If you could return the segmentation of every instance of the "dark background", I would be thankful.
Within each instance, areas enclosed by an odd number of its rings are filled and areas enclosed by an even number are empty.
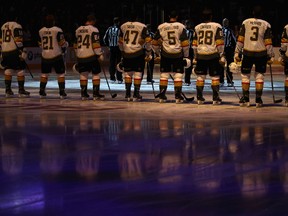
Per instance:
[[[264,1],[248,0],[237,1],[235,0],[189,0],[175,1],[171,2],[166,0],[125,0],[121,1],[117,0],[102,1],[92,0],[72,1],[62,0],[39,1],[23,0],[9,0],[1,3],[0,8],[0,19],[1,25],[6,21],[10,13],[16,13],[19,18],[18,22],[22,25],[25,35],[25,46],[37,46],[38,31],[43,26],[42,21],[45,14],[52,12],[57,16],[57,25],[62,28],[66,35],[67,40],[72,44],[76,28],[83,23],[88,14],[94,13],[97,19],[97,27],[103,37],[106,30],[112,23],[113,17],[119,16],[123,23],[131,11],[135,11],[139,16],[141,22],[152,24],[152,30],[155,31],[158,25],[164,21],[167,21],[167,16],[172,9],[178,11],[179,15],[179,21],[181,22],[187,19],[191,20],[194,26],[201,22],[200,17],[201,11],[207,6],[213,9],[213,21],[222,23],[223,18],[228,18],[232,29],[237,33],[242,22],[246,18],[251,17],[251,10],[255,4],[260,3],[264,9],[264,19],[271,24],[273,33],[273,46],[280,46],[280,38],[283,28],[287,23],[287,2],[284,0],[275,0],[272,2],[264,3]]]

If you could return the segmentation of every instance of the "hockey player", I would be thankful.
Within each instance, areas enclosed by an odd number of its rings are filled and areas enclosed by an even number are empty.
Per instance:
[[[242,77],[242,89],[243,95],[239,102],[241,106],[250,106],[249,94],[250,84],[250,79],[252,66],[255,65],[255,69],[256,103],[256,107],[260,107],[263,105],[262,96],[263,89],[264,83],[264,75],[266,71],[266,64],[272,64],[274,57],[272,41],[271,25],[266,21],[261,18],[263,14],[262,7],[257,5],[253,9],[253,18],[249,18],[243,21],[239,33],[237,40],[237,44],[235,50],[234,60],[237,62],[240,62],[242,57],[241,75]]]
[[[42,49],[41,64],[41,70],[42,72],[40,80],[40,89],[39,94],[41,98],[47,97],[45,90],[47,83],[50,72],[51,74],[53,67],[57,75],[58,84],[59,88],[59,94],[61,99],[65,99],[67,95],[65,91],[65,65],[64,61],[63,56],[68,46],[68,42],[65,39],[64,34],[61,28],[55,26],[55,17],[51,14],[46,16],[44,22],[45,22],[45,26],[39,30],[39,45]]]
[[[279,60],[281,64],[282,65],[284,66],[285,82],[284,84],[285,88],[285,105],[288,106],[288,23],[284,28],[281,37],[281,43],[280,54],[280,58]]]
[[[182,95],[182,82],[184,71],[184,64],[183,58],[189,58],[189,41],[186,33],[186,29],[184,25],[177,21],[178,15],[176,11],[172,11],[169,16],[169,21],[163,23],[159,25],[156,31],[152,44],[156,55],[155,60],[160,59],[160,94],[158,95],[159,99],[159,102],[163,102],[167,101],[166,92],[168,84],[169,74],[174,75],[174,85],[175,97],[176,103],[181,103],[185,100]]]
[[[123,23],[120,27],[119,47],[122,53],[122,60],[124,71],[126,94],[125,98],[127,98],[128,102],[132,100],[131,96],[131,92],[132,80],[134,77],[134,86],[133,101],[141,101],[142,97],[140,94],[140,90],[142,79],[142,74],[144,73],[145,63],[145,57],[150,58],[151,54],[151,42],[152,40],[147,29],[146,25],[138,21],[135,13],[131,13],[130,21]]]
[[[196,81],[197,101],[198,105],[203,104],[205,100],[203,96],[203,92],[205,80],[208,73],[211,78],[211,86],[213,93],[213,105],[221,104],[222,100],[219,95],[220,75],[222,69],[222,65],[225,65],[224,48],[224,40],[222,30],[222,26],[218,23],[212,21],[212,10],[208,9],[204,9],[202,13],[203,22],[197,25],[194,32],[193,41],[194,57],[193,64],[197,64],[194,71],[197,76]]]
[[[26,64],[25,60],[27,56],[27,52],[23,44],[23,30],[21,25],[17,21],[17,16],[11,14],[11,20],[3,24],[1,28],[0,37],[0,43],[2,51],[2,57],[3,59],[1,64],[4,68],[5,82],[5,89],[6,97],[12,97],[14,94],[11,88],[12,80],[12,76],[17,72],[18,89],[19,97],[29,97],[31,93],[24,89]]]
[[[77,67],[76,65],[77,70],[80,74],[80,78],[81,96],[82,100],[86,100],[89,99],[89,95],[87,91],[89,73],[92,73],[93,93],[93,100],[104,100],[104,95],[99,93],[100,89],[100,76],[101,68],[100,64],[104,59],[103,52],[101,48],[100,41],[100,37],[99,30],[94,26],[96,23],[96,19],[94,15],[88,15],[85,24],[77,28],[75,32],[76,40],[74,47],[77,59]]]

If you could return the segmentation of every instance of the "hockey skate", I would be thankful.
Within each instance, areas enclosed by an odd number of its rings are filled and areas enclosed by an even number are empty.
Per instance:
[[[83,101],[88,100],[89,100],[89,96],[90,97],[88,93],[87,92],[83,92],[82,94],[81,92],[81,98]]]
[[[127,100],[129,102],[133,100],[133,98],[131,98],[131,95],[127,94],[126,93],[125,97]]]
[[[7,89],[5,93],[5,97],[8,98],[12,97],[14,94],[12,90],[11,89]]]
[[[67,98],[67,94],[66,94],[65,90],[61,90],[59,91],[60,99],[66,99]]]
[[[177,95],[176,94],[175,99],[176,104],[183,103],[184,101],[184,97],[181,95]]]
[[[142,100],[142,96],[139,94],[137,94],[133,96],[133,100],[134,102],[141,101]]]
[[[29,97],[30,96],[30,92],[27,91],[23,89],[20,89],[18,93],[18,96],[23,98],[24,97]]]
[[[165,103],[167,100],[167,96],[165,94],[161,95],[163,94],[159,95],[159,103]]]
[[[204,104],[205,100],[206,99],[202,97],[198,97],[197,95],[197,104],[199,105]]]
[[[213,98],[213,105],[220,105],[222,103],[222,99],[218,97],[217,98]]]
[[[259,108],[263,106],[263,102],[261,98],[262,97],[257,97],[256,100],[256,108]]]
[[[249,97],[245,96],[243,96],[240,98],[239,105],[240,103],[240,107],[246,107],[244,106],[249,107],[250,106]]]
[[[42,99],[46,98],[47,94],[46,94],[45,90],[40,90],[39,93],[40,98]]]
[[[95,93],[93,94],[93,98],[94,102],[96,100],[104,100],[105,99],[105,95],[103,95],[98,92],[99,93]]]

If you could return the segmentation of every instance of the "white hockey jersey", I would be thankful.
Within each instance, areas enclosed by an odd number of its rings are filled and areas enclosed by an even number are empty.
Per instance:
[[[189,38],[187,37],[186,30],[185,26],[182,23],[178,22],[164,22],[158,26],[157,30],[154,37],[152,44],[156,54],[158,55],[160,54],[166,57],[172,58],[185,57],[189,57]]]
[[[68,44],[65,39],[62,29],[58,27],[55,26],[50,28],[44,27],[39,30],[39,35],[40,39],[39,44],[42,49],[42,57],[45,59],[51,59],[59,56],[62,55],[62,47],[65,48],[69,45]]]
[[[75,52],[78,59],[86,59],[97,55],[101,55],[102,51],[100,41],[100,37],[99,30],[95,27],[91,25],[88,25],[84,26],[80,26],[75,32],[76,40],[77,40],[75,44],[74,45]]]
[[[284,27],[281,37],[281,50],[285,51],[285,55],[287,59],[288,57],[288,24]]]
[[[209,22],[205,23],[201,23],[196,26],[194,31],[193,42],[193,47],[196,59],[205,59],[209,60],[222,55],[224,50],[224,39],[222,30],[222,26],[218,23],[214,22]]]
[[[23,48],[23,30],[21,25],[16,22],[6,22],[6,23],[2,25],[1,29],[0,46],[1,44],[2,54],[5,55],[6,53],[18,51],[18,48]]]
[[[149,35],[149,33],[145,24],[135,21],[137,22],[126,22],[120,26],[119,47],[123,54],[123,57],[129,58],[130,57],[135,57],[139,56],[143,54],[144,48],[148,51],[151,51],[151,43],[152,39]]]
[[[267,21],[260,19],[254,18],[250,18],[245,20],[244,20],[240,29],[239,34],[237,41],[237,45],[235,51],[237,53],[241,53],[241,50],[242,51],[244,55],[251,56],[264,56],[268,54],[268,56],[272,56],[273,54],[272,37],[271,26]]]

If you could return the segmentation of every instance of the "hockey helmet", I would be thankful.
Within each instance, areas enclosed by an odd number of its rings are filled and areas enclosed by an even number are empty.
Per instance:
[[[183,58],[184,68],[189,68],[191,65],[191,60],[188,58]]]
[[[73,65],[72,70],[74,72],[80,73],[79,72],[78,64],[77,63]]]
[[[239,63],[233,62],[229,64],[229,68],[230,72],[235,73],[240,73],[241,71],[241,63]]]
[[[116,67],[117,71],[118,71],[122,73],[126,72],[124,71],[124,67],[122,61],[118,63]]]

